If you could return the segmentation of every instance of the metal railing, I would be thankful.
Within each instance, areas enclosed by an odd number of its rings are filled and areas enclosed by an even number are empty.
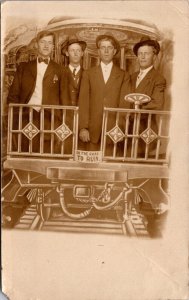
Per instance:
[[[74,153],[77,148],[78,134],[78,107],[60,106],[51,106],[49,105],[37,106],[17,104],[9,104],[8,127],[8,138],[7,153],[8,155],[25,156],[30,156],[72,158],[74,157]]]
[[[103,158],[107,160],[139,162],[168,163],[169,151],[168,147],[169,143],[169,132],[170,112],[135,109],[105,108],[104,111],[102,131],[102,138],[101,147]]]
[[[8,135],[7,152],[8,156],[37,157],[42,157],[75,159],[75,153],[78,148],[78,116],[79,108],[71,106],[53,106],[47,105],[39,106],[35,106],[19,104],[9,104],[8,129]],[[169,149],[168,150],[169,140],[169,130],[170,112],[135,109],[105,108],[103,116],[101,142],[102,160],[108,161],[127,162],[137,162],[168,163]]]

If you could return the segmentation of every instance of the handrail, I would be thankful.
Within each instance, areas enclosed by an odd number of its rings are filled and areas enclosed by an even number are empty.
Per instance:
[[[62,159],[71,159],[75,160],[75,155],[78,148],[79,109],[75,106],[38,105],[20,104],[9,104],[8,133],[8,137],[7,154],[11,157],[38,157]],[[168,147],[169,141],[169,132],[168,132],[170,117],[170,112],[166,111],[137,109],[111,108],[105,107],[103,117],[102,126],[101,143],[102,161],[150,163],[168,163],[169,157],[169,151]]]

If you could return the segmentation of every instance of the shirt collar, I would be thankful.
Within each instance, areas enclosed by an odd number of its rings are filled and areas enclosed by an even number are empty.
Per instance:
[[[76,69],[76,73],[78,73],[81,67],[80,65],[76,67],[73,67],[73,66],[69,64],[69,68],[73,74],[73,70]]]
[[[101,60],[101,64],[100,62],[102,69],[106,68],[107,69],[111,69],[113,65],[113,64],[112,60],[109,64],[104,64]]]
[[[153,65],[149,67],[143,70],[141,68],[139,73],[146,74],[153,68],[153,67]]]

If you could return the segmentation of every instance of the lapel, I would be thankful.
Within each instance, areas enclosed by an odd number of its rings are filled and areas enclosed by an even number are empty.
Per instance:
[[[108,87],[112,86],[112,85],[116,78],[120,76],[120,73],[118,68],[113,64],[111,72],[109,77],[106,83],[106,87]]]
[[[97,80],[98,86],[102,86],[104,89],[105,85],[105,84],[102,71],[101,66],[102,65],[98,65],[94,70],[95,76],[93,77]]]
[[[33,78],[36,80],[37,74],[37,60],[33,60],[35,61],[31,61],[28,66],[29,66],[29,70]]]
[[[96,77],[100,85],[102,85],[107,88],[107,87],[111,86],[115,79],[120,76],[120,73],[118,68],[113,64],[111,72],[109,77],[106,83],[105,83],[102,71],[101,65],[98,66],[95,71],[96,75]]]
[[[81,67],[77,75],[78,76],[77,85],[79,85],[81,80],[82,74],[83,69]]]
[[[67,69],[69,81],[70,84],[71,82],[71,85],[74,85],[74,81],[72,72],[69,67],[68,65]]]
[[[140,72],[135,72],[135,74],[134,72],[132,76],[131,74],[131,92],[135,92],[136,88],[136,85],[137,77],[139,73]]]
[[[54,65],[51,59],[50,61],[44,75],[44,79],[43,77],[44,80],[53,73],[55,72]]]
[[[137,88],[136,87],[136,91],[143,91],[147,89],[153,77],[155,70],[156,69],[152,68],[143,79],[139,84]],[[137,74],[136,79],[138,75],[139,74]],[[136,85],[136,80],[135,83]]]

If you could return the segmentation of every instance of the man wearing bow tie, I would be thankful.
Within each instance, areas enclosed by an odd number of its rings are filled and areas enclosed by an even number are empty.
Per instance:
[[[47,31],[43,31],[38,33],[36,38],[38,55],[36,59],[32,61],[21,63],[18,67],[12,84],[9,91],[7,102],[12,103],[36,105],[60,105],[60,91],[61,71],[61,67],[55,62],[51,58],[54,47],[54,36],[53,32]],[[39,130],[40,126],[40,107],[35,107],[33,111],[32,122]],[[44,121],[45,129],[51,129],[51,117],[50,112],[46,110]],[[28,138],[23,135],[22,139],[21,152],[28,152],[29,146]],[[30,113],[28,109],[23,109],[22,124],[22,128],[28,124],[29,120],[28,114]],[[39,134],[34,139],[32,151],[39,152]],[[43,140],[47,143],[47,139],[50,144],[50,135]],[[44,146],[44,151],[49,151],[50,147]],[[54,119],[57,121],[58,119],[55,115]],[[58,113],[56,110],[55,113],[58,117]]]
[[[77,106],[78,104],[80,85],[83,69],[81,65],[81,61],[83,56],[83,53],[86,47],[86,43],[85,42],[80,40],[75,36],[71,36],[66,40],[62,46],[62,54],[66,55],[69,59],[69,65],[63,69],[62,75],[61,86],[61,101],[63,105],[73,106]]]
[[[8,103],[13,103],[32,104],[39,105],[43,104],[54,105],[58,105],[60,102],[60,87],[61,69],[59,65],[55,62],[51,60],[51,56],[54,48],[54,33],[47,31],[43,31],[38,33],[36,40],[37,42],[38,55],[36,60],[25,63],[21,63],[18,68],[16,72],[15,76],[8,95]]]
[[[119,103],[120,95],[120,91],[124,76],[124,71],[120,69],[120,68],[113,64],[113,59],[115,55],[119,52],[120,46],[118,42],[115,38],[111,33],[108,33],[103,35],[99,35],[96,40],[96,44],[98,51],[100,59],[100,64],[84,72],[82,80],[81,85],[79,100],[79,123],[80,131],[79,136],[82,142],[86,143],[88,150],[99,150],[100,146],[102,126],[103,111],[104,107],[118,107]],[[107,124],[108,128],[112,128],[113,120],[108,120],[111,121]]]

